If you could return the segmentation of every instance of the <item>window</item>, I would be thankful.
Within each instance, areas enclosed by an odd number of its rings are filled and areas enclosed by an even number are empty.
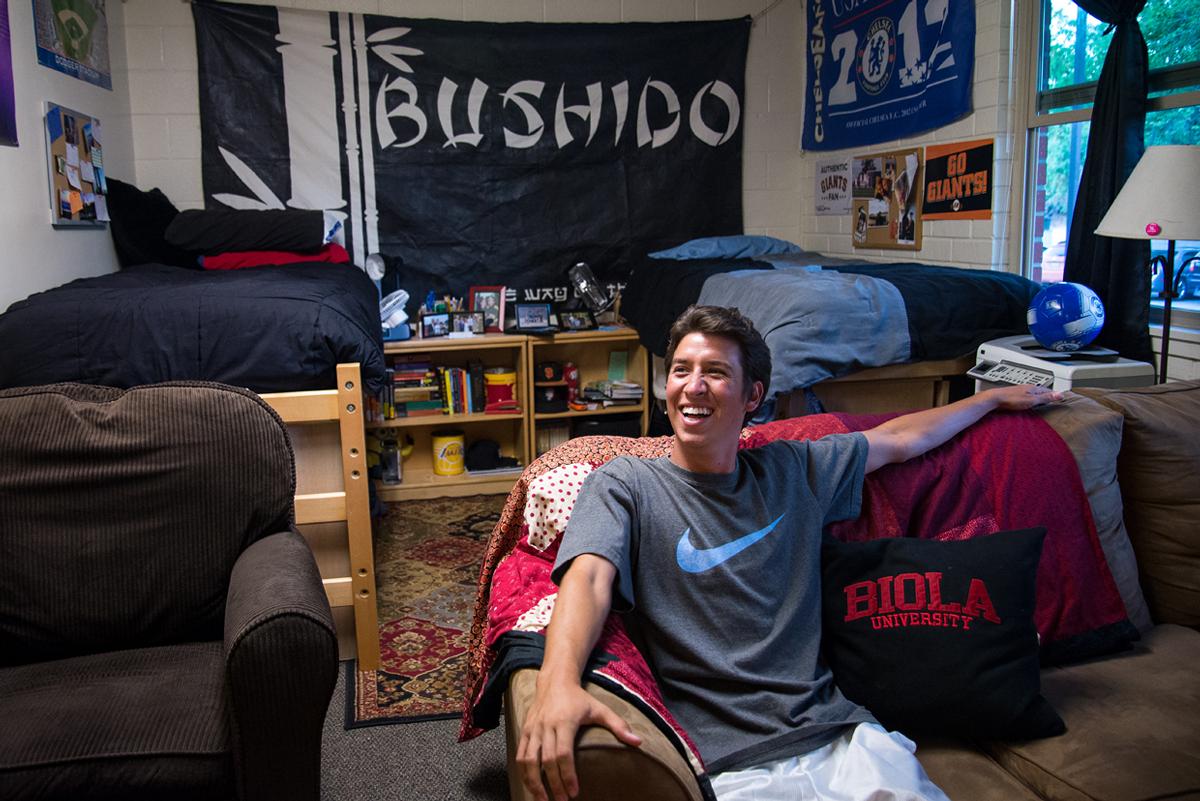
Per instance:
[[[1110,38],[1105,24],[1090,16],[1070,0],[1041,0],[1036,20],[1028,20],[1031,61],[1025,68],[1037,79],[1023,82],[1033,87],[1027,108],[1025,219],[1021,258],[1024,273],[1037,281],[1061,281],[1069,224],[1087,147],[1092,102]],[[1200,39],[1195,34],[1195,20],[1200,13],[1200,0],[1149,0],[1139,17],[1149,56],[1151,109],[1146,120],[1146,145],[1177,144],[1200,144]],[[1176,241],[1176,265],[1188,275],[1196,273],[1194,285],[1185,278],[1178,286],[1185,298],[1173,304],[1190,325],[1200,326],[1200,260],[1190,260],[1200,254],[1200,242]],[[1152,252],[1166,254],[1167,242],[1154,240]],[[1152,276],[1152,295],[1161,289],[1161,276]],[[1153,297],[1151,306],[1161,309],[1162,301]]]

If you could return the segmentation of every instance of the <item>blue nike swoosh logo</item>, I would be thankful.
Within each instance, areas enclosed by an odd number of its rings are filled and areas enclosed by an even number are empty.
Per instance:
[[[719,546],[705,549],[696,549],[689,540],[690,527],[684,530],[677,544],[676,557],[679,567],[686,572],[697,573],[709,570],[721,564],[762,539],[773,531],[784,515],[781,515],[762,529],[749,533]]]

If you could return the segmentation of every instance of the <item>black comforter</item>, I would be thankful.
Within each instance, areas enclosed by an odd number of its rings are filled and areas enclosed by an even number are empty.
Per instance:
[[[312,263],[225,271],[201,271],[157,264],[140,265],[107,275],[77,280],[14,303],[0,318],[0,388],[72,381],[121,387],[181,379],[217,381],[266,393],[335,387],[337,363],[359,362],[366,391],[380,391],[386,380],[376,287],[362,271],[349,266]]]

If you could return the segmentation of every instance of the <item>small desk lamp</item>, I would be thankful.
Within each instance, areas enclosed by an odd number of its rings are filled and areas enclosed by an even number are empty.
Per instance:
[[[1163,288],[1159,296],[1164,301],[1159,377],[1159,383],[1166,382],[1171,319],[1171,304],[1175,295],[1175,240],[1200,239],[1200,146],[1171,145],[1148,147],[1094,232],[1098,235],[1129,239],[1168,239],[1168,251],[1163,264]],[[1158,256],[1151,260],[1151,265],[1164,257]]]
[[[607,310],[613,305],[615,298],[604,290],[601,284],[597,280],[586,262],[578,262],[568,269],[568,277],[578,296],[593,314],[599,314]]]

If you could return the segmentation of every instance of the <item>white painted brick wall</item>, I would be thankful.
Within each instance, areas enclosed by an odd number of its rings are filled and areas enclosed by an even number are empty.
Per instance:
[[[974,112],[961,120],[919,136],[851,150],[803,153],[804,161],[812,162],[834,155],[850,155],[897,148],[989,138],[995,138],[996,161],[993,190],[993,221],[923,221],[922,250],[908,251],[852,248],[848,218],[840,236],[830,236],[823,223],[813,224],[809,220],[817,219],[813,211],[812,171],[807,169],[801,190],[802,246],[827,252],[850,253],[876,261],[917,260],[923,262],[986,269],[1019,269],[1005,264],[1006,252],[1002,238],[1008,235],[1007,214],[1011,181],[1011,111],[1008,104],[1010,64],[1009,49],[1009,0],[976,0],[976,46]]]

